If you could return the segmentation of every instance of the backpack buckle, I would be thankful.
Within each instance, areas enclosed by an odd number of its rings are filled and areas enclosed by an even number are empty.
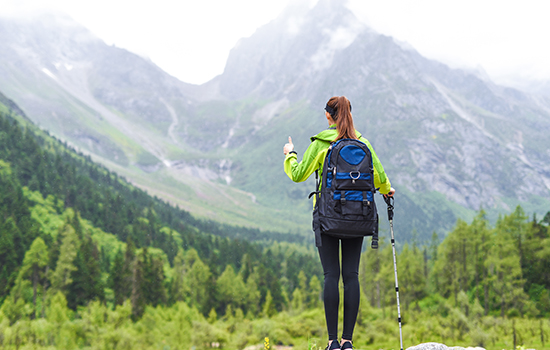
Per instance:
[[[351,180],[352,178],[352,183],[355,184],[355,180],[359,179],[361,174],[359,171],[352,171],[349,173]],[[355,178],[353,175],[355,172],[357,175]]]
[[[371,243],[371,248],[374,249],[378,249],[379,245],[378,244],[378,237],[373,236]]]
[[[371,202],[367,199],[367,191],[363,191],[363,206],[370,206]]]

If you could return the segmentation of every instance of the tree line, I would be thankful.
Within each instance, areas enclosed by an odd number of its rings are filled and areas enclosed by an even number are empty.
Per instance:
[[[548,317],[550,313],[550,251],[549,247],[550,239],[550,212],[539,222],[535,216],[530,220],[519,205],[511,214],[499,217],[493,228],[481,210],[470,224],[458,219],[455,227],[440,244],[437,234],[433,234],[432,241],[421,246],[415,243],[411,245],[405,244],[399,256],[398,266],[400,289],[402,293],[402,302],[405,308],[422,308],[422,303],[436,295],[450,300],[457,306],[465,296],[469,303],[476,303],[483,309],[483,314],[503,317],[510,316]],[[395,284],[392,273],[393,266],[387,263],[391,258],[391,250],[388,246],[379,252],[366,254],[362,262],[364,271],[369,271],[362,282],[364,289],[369,290],[369,301],[373,307],[381,307],[395,303],[396,294],[391,292],[391,286]]]
[[[150,247],[136,248],[132,241],[119,244],[109,257],[102,256],[101,249],[105,243],[87,220],[82,219],[70,207],[58,215],[49,201],[45,200],[31,208],[36,218],[39,206],[48,206],[49,220],[61,223],[53,237],[37,236],[26,252],[13,287],[0,308],[0,340],[6,348],[17,348],[17,344],[64,347],[63,341],[71,340],[66,347],[101,347],[95,343],[100,338],[104,348],[140,348],[139,342],[123,338],[129,334],[146,343],[142,348],[155,348],[167,340],[175,349],[182,337],[197,346],[232,348],[239,349],[258,342],[268,335],[275,344],[294,345],[325,338],[320,279],[307,268],[301,269],[293,286],[289,281],[285,264],[292,259],[294,247],[275,244],[261,252],[266,257],[255,262],[245,254],[239,267],[227,264],[219,275],[204,262],[195,249],[179,249],[171,265],[161,249]],[[550,262],[548,243],[550,236],[549,214],[542,220],[530,219],[519,206],[513,213],[503,216],[492,227],[482,212],[469,224],[459,220],[453,230],[440,242],[435,234],[428,244],[405,244],[397,254],[404,336],[409,344],[430,341],[503,349],[525,344],[545,345],[549,336],[550,297],[547,274],[544,269]],[[368,346],[391,343],[397,331],[392,253],[390,245],[384,242],[378,252],[368,249],[363,252],[360,270],[361,304],[358,318],[356,343]],[[275,277],[268,268],[275,265],[284,272]],[[163,326],[173,330],[178,334],[166,335]],[[174,324],[184,328],[173,329]]]

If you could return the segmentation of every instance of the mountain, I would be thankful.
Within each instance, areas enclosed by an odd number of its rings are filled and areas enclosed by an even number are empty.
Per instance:
[[[253,218],[265,217],[267,210],[258,209],[252,194],[225,185],[223,164],[226,160],[211,161],[203,156],[198,146],[190,144],[174,131],[178,125],[185,127],[190,103],[204,97],[203,88],[183,83],[164,72],[151,62],[125,50],[107,45],[87,30],[66,16],[57,14],[43,14],[27,19],[1,19],[0,24],[0,39],[4,45],[0,58],[0,89],[19,104],[35,123],[124,176],[147,191],[202,217],[215,217],[219,220],[245,226],[260,226]],[[279,231],[287,231],[290,225],[278,225]],[[213,164],[213,169],[205,167],[203,163]]]
[[[396,204],[396,230],[409,240],[414,230],[424,241],[435,231],[442,233],[451,228],[458,218],[469,219],[482,207],[494,218],[521,203],[528,213],[544,214],[550,207],[550,142],[547,137],[550,127],[550,102],[541,97],[497,85],[478,73],[453,68],[421,56],[415,50],[362,24],[340,1],[320,0],[312,8],[300,2],[291,5],[275,20],[257,30],[251,37],[241,39],[230,53],[224,73],[202,86],[188,85],[172,77],[147,60],[119,48],[109,46],[66,17],[46,16],[30,21],[0,20],[0,40],[4,49],[0,59],[0,89],[16,101],[33,120],[148,191],[198,215],[238,224],[309,235],[311,203],[306,199],[314,183],[292,184],[282,172],[282,146],[290,134],[300,156],[307,148],[310,137],[326,127],[323,115],[324,104],[332,95],[345,95],[351,100],[356,127],[371,141],[398,193]],[[379,200],[379,212],[385,211]]]

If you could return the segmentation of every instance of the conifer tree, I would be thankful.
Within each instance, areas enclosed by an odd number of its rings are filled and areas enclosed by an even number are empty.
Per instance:
[[[50,278],[51,284],[51,289],[54,294],[59,291],[65,293],[68,285],[72,283],[71,275],[77,268],[74,263],[79,247],[79,241],[74,229],[70,224],[66,223],[60,231],[59,235],[62,237],[62,241],[59,252],[59,257],[57,261],[55,269],[51,274]]]
[[[16,277],[16,268],[18,265],[18,260],[17,252],[15,248],[14,238],[21,234],[20,233],[14,221],[10,216],[4,222],[0,223],[0,300],[7,294]]]
[[[262,311],[262,315],[265,317],[269,317],[273,316],[276,312],[276,308],[270,290],[268,290],[265,299]]]
[[[145,309],[146,301],[145,296],[142,289],[144,278],[144,263],[142,258],[137,257],[133,265],[132,278],[131,300],[132,308],[132,316],[134,320],[139,319],[142,315]]]
[[[322,289],[321,284],[317,276],[313,275],[310,280],[308,291],[309,296],[308,297],[308,307],[311,308],[316,308],[320,306],[321,302],[321,297]]]
[[[260,310],[260,306],[261,294],[259,290],[257,285],[256,278],[257,274],[252,273],[249,277],[246,282],[246,309],[245,307],[246,312],[254,315],[258,314]]]
[[[360,265],[360,271],[359,280],[361,289],[367,297],[372,307],[381,307],[381,282],[379,274],[381,266],[380,265],[381,254],[380,253],[384,248],[383,242],[381,242],[379,250],[369,251],[362,254]]]
[[[22,262],[26,252],[34,240],[39,235],[38,227],[32,218],[29,209],[31,205],[28,199],[24,196],[21,185],[17,178],[15,169],[0,156],[0,262],[0,301],[7,295],[17,276],[16,269]],[[2,141],[6,142],[6,138],[0,138],[0,155],[3,152]],[[16,134],[21,132],[16,126]],[[13,142],[21,142],[16,138]]]
[[[143,274],[143,280],[141,289],[143,290],[144,296],[146,303],[155,306],[166,303],[167,299],[166,290],[164,284],[164,274],[162,261],[148,254],[146,246],[144,247],[142,252],[143,266],[144,269]]]
[[[520,242],[518,240],[522,233],[521,221],[526,219],[522,210],[516,210],[515,212],[503,218],[498,220],[495,229],[496,235],[494,235],[493,244],[485,263],[489,271],[488,280],[491,293],[494,299],[494,306],[499,308],[502,316],[506,314],[509,309],[513,308],[521,313],[524,306],[528,298],[523,290],[524,280],[522,275],[521,264]]]
[[[208,266],[202,262],[198,255],[197,251],[191,248],[186,255],[186,265],[190,267],[187,274],[187,281],[192,288],[190,288],[190,294],[187,301],[192,305],[196,306],[205,315],[214,305],[211,304],[212,299],[210,294],[213,288],[211,279],[212,275]]]
[[[113,290],[114,296],[114,306],[118,305],[122,305],[127,298],[128,294],[125,288],[124,261],[124,254],[120,248],[116,254],[114,258],[113,263],[110,270],[108,282],[108,286]]]
[[[218,278],[215,283],[216,297],[218,304],[218,310],[225,310],[229,304],[235,309],[246,307],[246,287],[240,274],[235,274],[233,267],[231,265],[227,265],[225,270]]]
[[[298,287],[296,287],[293,292],[291,298],[291,311],[298,313],[302,311],[304,306],[303,297],[301,289]]]
[[[470,230],[467,223],[459,219],[454,229],[439,246],[437,253],[438,258],[434,266],[434,274],[438,275],[435,279],[439,283],[435,286],[437,291],[444,297],[453,297],[456,306],[459,292],[468,290],[471,276],[475,266],[469,256],[471,252],[470,246],[471,244]]]
[[[126,246],[126,250],[124,256],[124,264],[122,269],[120,285],[119,287],[121,292],[121,298],[125,299],[131,297],[133,288],[134,280],[134,273],[136,261],[136,248],[132,239],[128,237]]]
[[[67,286],[67,299],[68,305],[71,309],[75,310],[77,306],[86,304],[90,301],[95,299],[103,301],[105,297],[103,283],[101,277],[101,271],[99,257],[99,252],[96,245],[92,241],[91,237],[87,236],[82,242],[75,258],[74,263],[76,269],[71,272],[71,278],[72,282]]]
[[[37,297],[39,283],[45,279],[46,270],[49,260],[47,245],[41,237],[36,238],[27,252],[24,259],[23,264],[19,273],[19,279],[30,278],[32,282],[33,294],[32,303],[33,301],[33,309],[31,317],[36,319]],[[45,288],[43,288],[41,293],[45,293]]]
[[[190,294],[190,287],[186,280],[186,273],[187,269],[185,263],[185,254],[184,250],[180,248],[175,258],[174,257],[172,277],[170,285],[170,302],[173,303],[180,301],[185,301],[187,296]]]
[[[474,219],[471,225],[471,230],[470,234],[474,244],[473,251],[473,256],[472,260],[475,265],[473,278],[472,282],[476,298],[484,301],[484,309],[485,315],[489,314],[489,290],[490,286],[488,277],[489,273],[485,262],[493,245],[493,237],[494,231],[490,227],[485,213],[482,209]]]
[[[416,300],[421,300],[426,294],[426,280],[424,272],[424,257],[420,250],[415,245],[411,248],[406,243],[399,257],[400,261],[400,277],[400,287],[407,292],[403,292],[403,303],[406,310],[412,302]]]
[[[248,253],[244,253],[242,258],[241,261],[241,269],[240,273],[243,277],[243,281],[245,282],[249,279],[248,278],[252,272],[253,271],[252,262]]]

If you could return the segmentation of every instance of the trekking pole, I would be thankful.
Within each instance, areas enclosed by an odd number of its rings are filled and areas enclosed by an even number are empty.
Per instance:
[[[393,207],[394,198],[392,197],[383,196],[384,199],[387,205],[387,210],[390,227],[391,239],[392,248],[393,252],[393,257],[395,280],[397,302],[398,320],[399,325],[400,345],[400,349],[403,350],[402,329],[400,308],[399,293],[396,258],[395,243],[393,229],[393,213],[394,205]]]

